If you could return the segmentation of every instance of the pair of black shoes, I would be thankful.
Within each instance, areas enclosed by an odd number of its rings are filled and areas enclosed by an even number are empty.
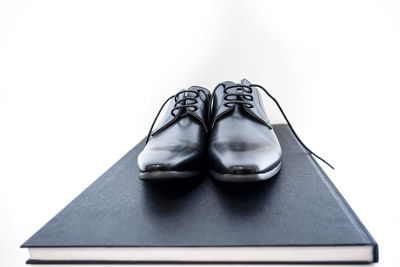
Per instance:
[[[233,182],[248,182],[264,180],[272,177],[280,171],[282,156],[281,147],[263,107],[259,89],[271,97],[282,111],[275,99],[261,86],[253,84],[244,79],[239,85],[232,82],[224,82],[217,85],[212,94],[205,88],[193,86],[187,90],[183,90],[172,96],[163,104],[154,121],[147,138],[145,147],[138,157],[139,178],[145,180],[182,179],[199,176],[210,171],[213,177],[220,181]],[[164,117],[158,127],[153,132],[153,127],[164,105],[173,98]]]

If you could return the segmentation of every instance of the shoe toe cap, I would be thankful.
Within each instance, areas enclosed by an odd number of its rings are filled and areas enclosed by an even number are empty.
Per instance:
[[[256,145],[257,146],[243,146],[242,149],[235,149],[234,147],[227,145],[215,145],[209,152],[210,162],[212,170],[220,173],[229,174],[250,174],[267,172],[275,168],[281,162],[282,154],[280,147]]]
[[[184,171],[197,169],[200,165],[202,151],[198,151],[200,150],[194,146],[186,146],[183,150],[181,149],[168,147],[164,148],[157,147],[157,148],[150,146],[146,146],[143,151],[139,155],[137,161],[139,169],[142,172],[167,171]]]

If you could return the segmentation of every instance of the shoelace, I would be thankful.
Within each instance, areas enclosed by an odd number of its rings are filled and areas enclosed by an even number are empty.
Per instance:
[[[183,90],[174,95],[171,96],[165,100],[157,114],[151,126],[148,134],[146,140],[146,144],[147,144],[152,134],[152,131],[157,120],[161,112],[166,104],[167,104],[173,97],[175,102],[174,107],[171,111],[171,116],[175,117],[179,115],[182,116],[187,114],[185,113],[180,115],[180,111],[184,108],[191,109],[191,112],[195,112],[198,108],[199,107],[195,106],[198,102],[197,99],[199,96],[199,92],[203,92],[207,98],[208,94],[203,90],[201,89],[197,89],[200,91],[188,90]],[[193,93],[196,95],[192,96],[188,96],[188,93]],[[178,100],[179,95],[183,95],[183,97],[182,98]],[[178,111],[176,115],[175,111]]]
[[[244,105],[248,108],[252,108],[255,106],[249,101],[253,101],[252,92],[252,87],[256,87],[260,89],[266,93],[268,97],[270,97],[276,105],[280,111],[293,134],[301,145],[303,146],[305,150],[323,162],[331,168],[334,169],[334,167],[321,157],[319,156],[306,146],[297,134],[279,103],[264,87],[260,85],[254,84],[248,85],[250,86],[239,84],[230,86],[224,87],[224,106],[230,107],[236,104],[240,104]],[[229,93],[228,90],[234,88],[241,89],[241,92],[235,92]],[[215,89],[224,84],[218,84],[214,90],[213,95],[214,97]]]
[[[231,107],[236,104],[241,104],[247,107],[248,108],[252,108],[255,106],[251,103],[247,101],[253,101],[253,96],[251,95],[252,91],[252,89],[250,86],[237,84],[230,86],[224,87],[224,99],[225,101],[223,105],[226,107]],[[233,88],[237,88],[243,92],[235,92],[229,93],[228,90]],[[244,98],[245,100],[241,99]]]

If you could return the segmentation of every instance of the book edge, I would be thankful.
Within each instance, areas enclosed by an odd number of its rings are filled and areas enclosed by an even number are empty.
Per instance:
[[[192,248],[184,247],[168,248],[162,247],[140,248],[111,248],[107,247],[97,248],[70,248],[30,249],[30,261],[51,262],[57,261],[66,262],[75,262],[77,261],[86,263],[103,261],[108,262],[145,262],[149,263],[156,262],[212,262],[219,263],[223,262],[232,263],[247,262],[251,263],[276,262],[288,263],[299,262],[322,262],[326,263],[331,262],[367,262],[369,263],[373,261],[373,245],[357,245],[355,246],[328,246],[324,247],[316,246],[308,246],[260,247],[208,247]]]

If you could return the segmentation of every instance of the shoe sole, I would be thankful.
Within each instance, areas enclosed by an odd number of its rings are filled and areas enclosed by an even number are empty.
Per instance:
[[[260,173],[242,174],[237,174],[221,173],[211,170],[211,173],[213,177],[217,180],[224,182],[232,182],[232,183],[236,182],[240,183],[249,182],[253,182],[264,181],[269,179],[276,175],[280,170],[281,168],[281,161],[276,167],[271,170],[267,172]]]
[[[176,180],[192,178],[200,175],[201,173],[202,172],[194,171],[153,171],[151,172],[140,172],[139,175],[139,179],[144,180]]]

